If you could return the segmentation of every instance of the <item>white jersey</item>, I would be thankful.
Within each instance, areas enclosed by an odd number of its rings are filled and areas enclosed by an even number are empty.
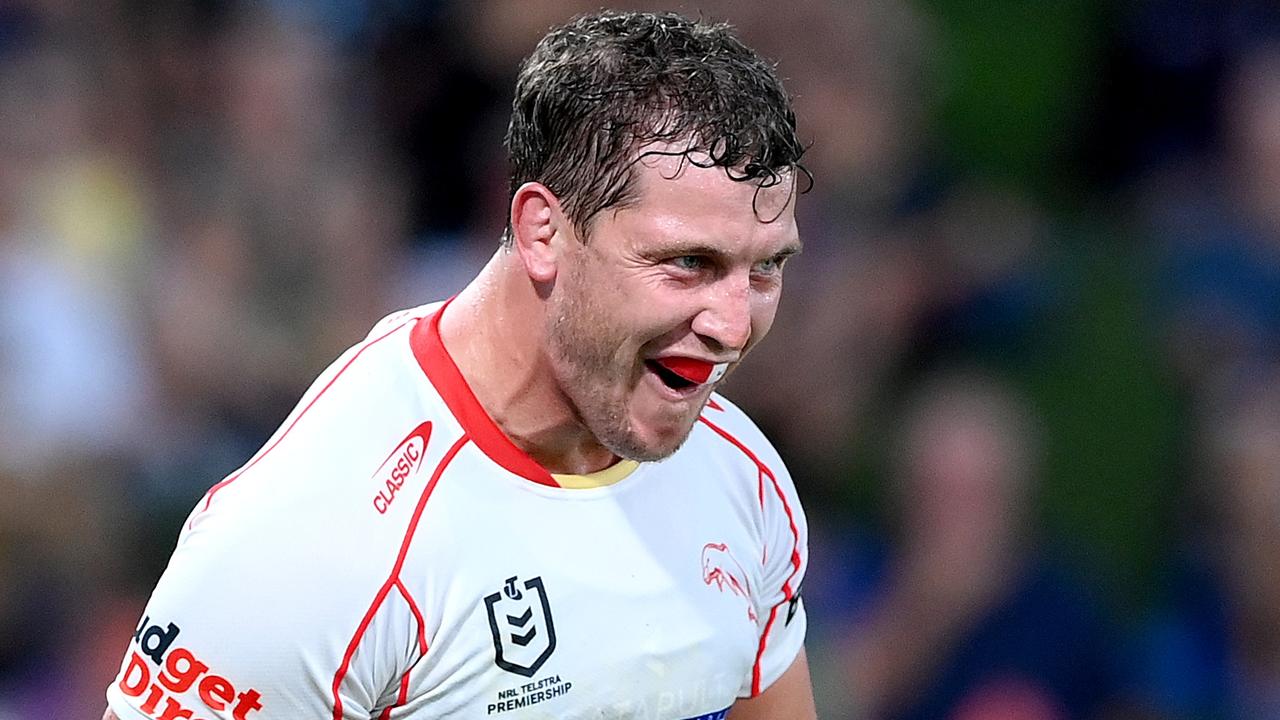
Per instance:
[[[122,720],[200,718],[295,720],[299,718],[720,719],[736,698],[758,695],[788,668],[802,647],[806,619],[798,594],[807,559],[807,528],[790,477],[772,447],[742,412],[715,396],[681,450],[660,463],[624,462],[592,476],[553,476],[510,442],[482,409],[439,340],[437,304],[391,315],[322,374],[274,436],[247,464],[212,488],[191,513],[108,692],[109,705]]]

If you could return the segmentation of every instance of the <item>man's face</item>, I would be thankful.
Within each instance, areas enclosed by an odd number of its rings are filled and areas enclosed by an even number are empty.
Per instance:
[[[650,155],[637,162],[635,201],[624,207],[607,209],[594,217],[588,242],[570,238],[557,276],[549,319],[549,355],[562,391],[600,443],[621,457],[648,462],[669,456],[684,442],[716,383],[692,384],[660,366],[659,361],[686,357],[716,363],[737,363],[769,330],[781,295],[783,261],[800,248],[794,217],[794,188],[789,177],[774,187],[759,189],[756,182],[734,182],[721,167],[701,168],[675,157]]]

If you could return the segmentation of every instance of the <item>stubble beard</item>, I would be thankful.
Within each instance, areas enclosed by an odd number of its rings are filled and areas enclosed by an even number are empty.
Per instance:
[[[571,277],[567,295],[553,311],[548,334],[553,368],[562,391],[574,406],[580,420],[601,445],[617,456],[640,462],[660,461],[676,452],[688,436],[691,425],[672,442],[657,445],[643,441],[632,426],[628,401],[636,385],[635,370],[639,348],[629,348],[625,333],[611,322],[610,314],[591,298],[580,277]]]

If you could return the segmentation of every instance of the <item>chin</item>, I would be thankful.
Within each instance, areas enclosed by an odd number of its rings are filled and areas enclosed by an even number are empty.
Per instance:
[[[674,454],[683,443],[683,439],[677,443],[660,445],[635,442],[624,443],[617,446],[605,445],[616,455],[622,458],[638,462],[656,462],[664,460]]]
[[[667,426],[660,431],[649,431],[637,430],[634,424],[631,429],[596,435],[602,444],[612,452],[620,457],[639,462],[654,462],[666,459],[675,453],[687,439],[692,429],[693,420],[680,427]]]

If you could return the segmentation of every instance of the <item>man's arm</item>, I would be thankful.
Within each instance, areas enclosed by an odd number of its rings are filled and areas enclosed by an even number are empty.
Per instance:
[[[729,716],[729,720],[816,720],[816,709],[806,655],[803,647],[794,661],[778,679],[756,697],[737,701],[733,706]]]

